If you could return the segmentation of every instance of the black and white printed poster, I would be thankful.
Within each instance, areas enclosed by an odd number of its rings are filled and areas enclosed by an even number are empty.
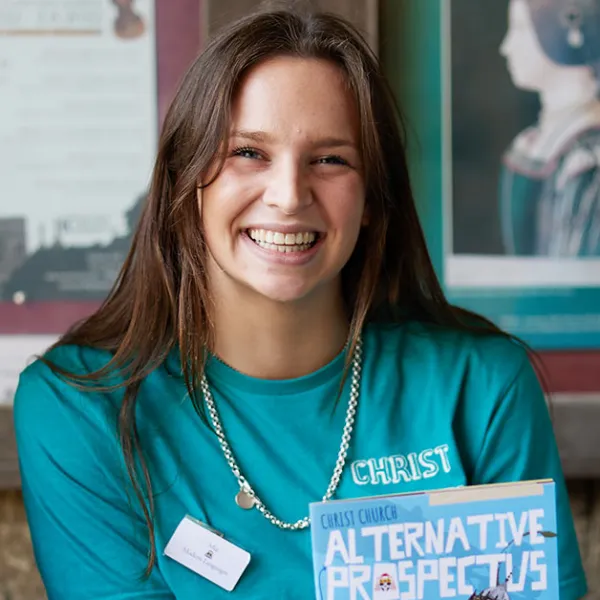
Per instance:
[[[0,0],[0,180],[3,186],[0,195],[0,402],[10,402],[18,373],[27,357],[42,350],[64,331],[65,325],[85,316],[102,301],[113,284],[129,246],[131,234],[148,187],[157,139],[157,102],[154,0],[34,0],[22,1]]]

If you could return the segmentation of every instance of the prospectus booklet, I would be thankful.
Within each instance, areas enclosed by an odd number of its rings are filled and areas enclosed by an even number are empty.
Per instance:
[[[559,600],[555,491],[552,480],[542,480],[455,488],[414,493],[312,503],[310,507],[313,565],[317,600],[439,600],[445,598],[472,600]]]

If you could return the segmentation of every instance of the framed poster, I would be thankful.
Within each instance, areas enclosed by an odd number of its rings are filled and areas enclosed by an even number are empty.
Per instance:
[[[600,348],[600,40],[600,2],[593,0],[504,0],[491,3],[474,3],[464,0],[441,3],[444,108],[444,165],[443,216],[444,226],[444,282],[452,298],[459,304],[485,313],[503,327],[524,338],[537,348]]]
[[[436,269],[451,302],[487,316],[500,326],[522,338],[542,355],[556,391],[595,391],[600,389],[600,136],[600,102],[598,95],[600,76],[600,1],[594,0],[497,0],[484,3],[467,0],[390,0],[384,3],[383,58],[408,121],[409,158],[417,202]]]
[[[25,1],[0,0],[0,95],[3,109],[0,115],[0,178],[4,182],[0,198],[0,404],[10,404],[19,372],[33,355],[42,351],[74,322],[89,315],[102,301],[112,286],[129,247],[132,232],[144,201],[155,156],[159,126],[178,81],[199,50],[201,40],[202,0],[179,0],[175,5],[169,0],[45,0]]]

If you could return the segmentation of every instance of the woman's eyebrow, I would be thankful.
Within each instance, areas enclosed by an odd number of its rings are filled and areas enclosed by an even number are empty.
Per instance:
[[[258,143],[273,143],[277,140],[270,133],[258,130],[254,131],[250,130],[235,130],[230,133],[230,138],[245,139]],[[352,139],[334,136],[326,136],[328,137],[318,138],[309,141],[310,146],[317,148],[326,147],[349,147],[356,148],[356,144]]]

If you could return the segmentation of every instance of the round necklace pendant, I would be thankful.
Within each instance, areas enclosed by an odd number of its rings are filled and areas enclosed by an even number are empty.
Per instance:
[[[253,508],[255,504],[255,499],[244,490],[240,490],[235,497],[236,504],[243,509],[248,510]]]

